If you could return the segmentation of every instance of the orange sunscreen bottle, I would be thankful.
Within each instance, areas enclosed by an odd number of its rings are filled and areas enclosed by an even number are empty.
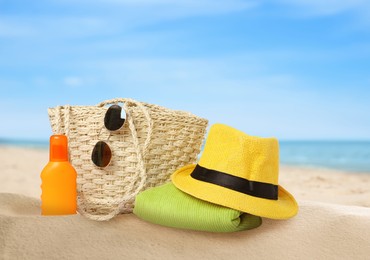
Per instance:
[[[41,197],[41,215],[63,215],[76,214],[77,204],[77,197],[76,182],[77,174],[75,170],[68,160],[68,143],[66,135],[52,135],[50,138],[50,160],[41,173],[41,182],[42,180],[41,188],[42,192]]]

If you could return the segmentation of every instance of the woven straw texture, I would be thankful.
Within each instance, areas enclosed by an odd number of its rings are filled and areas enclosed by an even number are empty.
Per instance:
[[[47,109],[51,125],[54,134],[65,134],[69,140],[69,151],[70,161],[77,171],[78,210],[80,214],[94,220],[108,220],[120,213],[128,213],[132,212],[135,197],[139,192],[168,182],[172,173],[181,167],[195,162],[205,136],[208,120],[199,117],[187,112],[173,110],[163,107],[133,100],[119,98],[101,102],[95,106],[59,106]],[[112,132],[104,128],[104,117],[109,105],[123,103],[123,109],[126,114],[126,122],[120,130]],[[93,148],[98,141],[104,141],[109,144],[112,151],[112,158],[110,164],[104,168],[96,167],[91,158]]]

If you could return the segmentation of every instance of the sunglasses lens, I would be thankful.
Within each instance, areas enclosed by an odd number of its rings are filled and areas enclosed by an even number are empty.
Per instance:
[[[104,122],[105,127],[109,130],[112,131],[114,131],[120,129],[123,125],[125,121],[125,119],[121,118],[121,114],[122,108],[118,105],[114,105],[110,106],[105,115]]]
[[[99,167],[106,167],[109,163],[111,159],[112,155],[111,150],[107,143],[103,142],[104,141],[99,141],[95,146],[92,153],[92,160],[95,165]]]

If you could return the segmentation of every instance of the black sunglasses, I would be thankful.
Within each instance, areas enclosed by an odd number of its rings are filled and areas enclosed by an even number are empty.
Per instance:
[[[106,167],[110,163],[112,156],[112,152],[108,144],[104,141],[98,141],[95,145],[93,149],[91,158],[94,164],[99,167]],[[112,132],[121,129],[125,122],[125,118],[121,118],[122,107],[118,105],[111,105],[108,109],[105,115],[104,120],[104,124],[105,128]]]

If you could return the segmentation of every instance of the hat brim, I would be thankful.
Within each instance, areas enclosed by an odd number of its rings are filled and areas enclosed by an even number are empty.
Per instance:
[[[252,196],[217,185],[195,179],[190,176],[196,166],[195,164],[182,167],[173,173],[171,177],[173,184],[179,189],[188,194],[205,201],[231,208],[254,215],[274,219],[287,219],[296,215],[298,211],[298,206],[296,201],[292,195],[279,185],[278,190],[278,199],[274,200],[266,199]]]

